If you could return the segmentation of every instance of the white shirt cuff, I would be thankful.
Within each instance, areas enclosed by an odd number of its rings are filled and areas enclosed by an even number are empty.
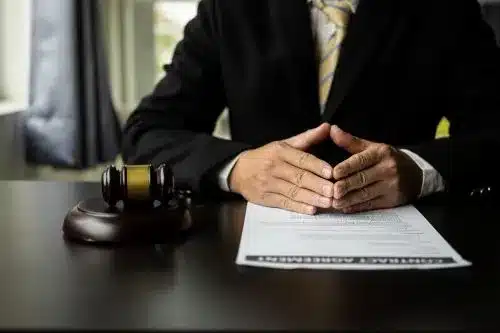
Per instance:
[[[240,156],[240,154],[233,159],[224,165],[221,169],[218,174],[218,184],[221,190],[225,191],[226,192],[231,192],[231,190],[229,187],[229,177],[231,172],[234,167]]]
[[[445,183],[443,178],[439,172],[433,167],[428,162],[418,155],[410,151],[405,149],[401,149],[401,151],[408,155],[422,170],[423,178],[420,195],[421,198],[429,195],[434,193],[441,192],[445,190]]]

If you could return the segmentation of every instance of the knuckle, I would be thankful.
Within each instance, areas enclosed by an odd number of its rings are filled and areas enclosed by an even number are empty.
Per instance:
[[[345,173],[345,171],[348,167],[348,165],[344,164],[340,165],[338,165],[338,166],[334,168],[334,176],[337,177],[343,177]]]
[[[360,186],[365,186],[367,183],[367,178],[365,172],[359,172],[358,175],[358,181]]]
[[[287,199],[289,198],[284,198],[282,199],[281,200],[281,204],[282,208],[289,210],[290,210],[290,209],[292,205],[291,200]]]
[[[378,149],[379,149],[379,153],[383,156],[388,156],[392,154],[392,150],[390,146],[385,144],[381,144]]]
[[[387,160],[386,167],[390,174],[391,175],[396,175],[398,172],[398,166],[397,161],[393,158],[391,158]]]
[[[280,156],[281,152],[287,148],[288,146],[285,142],[281,141],[277,141],[272,144],[272,152],[273,152],[275,156]]]
[[[304,167],[306,165],[310,158],[310,154],[309,154],[305,152],[301,152],[299,158],[298,163],[299,167]]]
[[[258,197],[261,202],[267,202],[268,197],[268,193],[267,193],[263,191],[261,191],[260,193],[259,191]]]
[[[305,170],[301,170],[297,172],[296,173],[294,177],[294,181],[296,185],[302,187],[304,179],[306,172]]]
[[[395,158],[389,158],[387,161],[387,163],[388,167],[392,169],[396,169],[397,167],[397,162]]]
[[[366,202],[363,206],[365,207],[362,207],[366,210],[370,210],[373,209],[374,205],[374,202],[373,201],[370,201]]]
[[[320,196],[318,195],[314,195],[312,198],[312,200],[315,204],[317,206],[322,206],[323,204]]]
[[[342,193],[346,192],[351,186],[351,179],[348,178],[338,183],[338,190]]]
[[[369,196],[371,195],[370,190],[366,189],[368,188],[363,188],[360,190],[361,198],[364,200],[366,200],[371,197]]]
[[[295,186],[291,186],[288,192],[288,197],[294,199],[296,199],[299,193],[300,189],[300,187],[293,185]]]
[[[288,145],[286,142],[282,141],[278,141],[277,144],[277,148],[280,149],[285,149],[289,146]]]
[[[342,195],[347,190],[348,186],[347,180],[342,180],[344,181],[337,182],[334,186],[334,190],[337,194]]]
[[[366,165],[368,161],[366,156],[363,154],[359,154],[357,157],[357,163],[362,167]]]

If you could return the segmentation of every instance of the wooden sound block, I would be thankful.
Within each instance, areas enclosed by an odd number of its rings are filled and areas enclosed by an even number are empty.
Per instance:
[[[132,243],[146,243],[155,244],[169,242],[177,238],[180,233],[189,229],[190,223],[188,211],[175,203],[168,206],[154,205],[124,209],[123,205],[111,207],[101,199],[94,198],[87,200],[81,201],[67,213],[63,226],[64,235],[68,240],[86,243],[101,244]]]

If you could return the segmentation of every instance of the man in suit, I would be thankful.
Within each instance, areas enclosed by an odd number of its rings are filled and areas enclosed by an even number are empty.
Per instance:
[[[499,179],[496,164],[496,154],[500,146],[498,116],[500,105],[500,58],[494,35],[481,16],[480,7],[476,0],[411,1],[387,0],[201,0],[197,15],[187,26],[183,40],[178,44],[171,64],[165,67],[166,74],[151,94],[143,99],[126,123],[123,155],[126,163],[170,163],[180,185],[205,195],[232,192],[258,204],[312,214],[320,208],[334,208],[347,213],[399,206],[436,192],[466,195],[476,188],[493,186]],[[212,137],[216,119],[228,106],[232,141]],[[436,126],[444,115],[451,122],[450,138],[435,139]]]

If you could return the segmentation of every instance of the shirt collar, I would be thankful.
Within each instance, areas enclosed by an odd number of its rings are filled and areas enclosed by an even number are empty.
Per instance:
[[[354,13],[356,12],[360,0],[350,0]],[[325,4],[329,5],[334,4],[339,0],[324,0]],[[311,4],[312,4],[313,0],[308,0],[308,3]]]

